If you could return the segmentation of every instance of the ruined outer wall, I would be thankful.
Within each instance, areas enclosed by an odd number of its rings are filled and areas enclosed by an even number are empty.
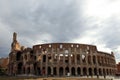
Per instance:
[[[37,68],[38,66],[42,74],[42,71],[44,71],[43,74],[45,75],[49,75],[54,74],[58,76],[64,76],[68,74],[66,73],[69,73],[74,76],[75,75],[91,75],[89,76],[96,75],[114,75],[115,73],[115,58],[113,53],[108,54],[108,53],[98,51],[96,47],[97,46],[91,45],[82,44],[66,43],[50,43],[48,44],[42,44],[33,46],[33,50],[36,55],[36,59],[38,63],[37,64]]]

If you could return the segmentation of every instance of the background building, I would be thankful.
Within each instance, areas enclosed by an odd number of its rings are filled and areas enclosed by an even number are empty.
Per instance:
[[[120,61],[117,65],[117,69],[116,76],[120,76]]]

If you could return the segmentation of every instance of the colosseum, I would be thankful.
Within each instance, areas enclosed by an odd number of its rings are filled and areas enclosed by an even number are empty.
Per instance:
[[[9,55],[9,75],[20,75],[24,74],[28,75],[30,74],[43,77],[46,76],[57,76],[59,77],[64,76],[62,77],[69,76],[83,76],[90,77],[94,76],[98,77],[103,76],[103,77],[110,76],[114,76],[116,69],[116,65],[114,54],[113,52],[109,53],[98,51],[96,46],[94,45],[83,44],[71,43],[51,43],[35,45],[31,48],[24,48],[22,45],[21,47],[19,43],[17,40],[17,35],[15,32],[13,35],[13,41],[11,45],[11,51]]]

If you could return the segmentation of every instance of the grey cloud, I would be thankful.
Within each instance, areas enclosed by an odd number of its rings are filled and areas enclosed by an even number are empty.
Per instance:
[[[50,0],[52,1],[46,0],[36,1],[36,2],[32,0],[23,1],[25,0],[15,1],[17,0],[10,1],[6,0],[4,1],[0,1],[3,4],[7,4],[4,8],[2,4],[0,8],[2,12],[0,15],[1,21],[1,22],[6,25],[8,26],[10,32],[8,35],[11,40],[12,35],[11,37],[12,32],[15,32],[14,31],[18,33],[18,39],[21,40],[21,44],[25,45],[32,46],[30,43],[34,42],[39,39],[43,37],[40,36],[45,34],[46,33],[48,34],[53,38],[47,42],[66,42],[70,41],[75,38],[81,36],[85,28],[84,26],[83,28],[83,20],[80,15],[81,15],[78,7],[74,0]],[[8,48],[11,42],[9,41],[6,46]],[[5,43],[3,38],[2,42],[3,41]],[[44,40],[42,41],[46,41],[48,40]],[[8,49],[7,51],[9,52]],[[5,48],[5,45],[4,46]]]
[[[7,56],[10,51],[10,47],[12,40],[12,34],[13,32],[17,32],[18,34],[18,39],[21,44],[27,46],[32,47],[33,43],[38,42],[36,41],[41,40],[41,42],[70,42],[75,39],[85,36],[92,36],[93,38],[97,38],[99,37],[101,39],[97,39],[95,40],[102,41],[103,41],[107,48],[109,48],[112,50],[116,49],[120,44],[120,40],[119,35],[120,31],[119,26],[120,24],[116,17],[107,19],[100,24],[97,21],[97,20],[92,17],[82,16],[83,15],[82,10],[83,9],[82,2],[84,1],[78,1],[82,3],[79,3],[80,6],[78,6],[77,0],[38,0],[40,1],[32,0],[1,0],[0,3],[0,23],[4,24],[2,25],[0,25],[1,32],[0,37],[1,38],[0,43],[0,57]],[[96,34],[93,34],[83,35],[87,32],[96,32]],[[45,34],[49,34],[51,37],[52,38],[48,39],[49,37]],[[5,28],[1,27],[4,26],[5,26]],[[47,37],[48,37],[48,38],[44,38]]]
[[[107,25],[105,26],[106,28],[105,27],[101,34],[102,35],[104,36],[102,36],[105,43],[106,43],[106,47],[107,47],[113,50],[117,48],[118,45],[119,47],[120,43],[120,37],[119,39],[120,30],[119,26],[120,24],[117,18],[113,17],[115,18],[109,18],[106,22],[105,24]]]

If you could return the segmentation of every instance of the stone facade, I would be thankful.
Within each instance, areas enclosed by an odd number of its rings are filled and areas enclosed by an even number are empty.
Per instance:
[[[117,65],[117,70],[116,75],[119,76],[120,76],[120,61]]]
[[[103,76],[112,76],[115,74],[116,68],[116,64],[114,54],[113,52],[109,53],[98,51],[96,46],[92,45],[83,44],[69,43],[50,43],[46,44],[34,45],[33,48],[23,48],[25,47],[18,48],[14,48],[12,45],[11,48],[12,48],[10,53],[9,56],[9,75],[29,74],[31,74],[41,76],[79,76],[98,76],[96,77]],[[17,43],[18,45],[17,39],[15,39],[15,40]],[[14,44],[14,39],[13,38],[13,42]],[[15,35],[12,36],[15,37]],[[17,38],[17,34],[16,37]]]
[[[9,68],[8,67],[9,60],[8,57],[6,58],[0,58],[0,67],[5,69]]]

